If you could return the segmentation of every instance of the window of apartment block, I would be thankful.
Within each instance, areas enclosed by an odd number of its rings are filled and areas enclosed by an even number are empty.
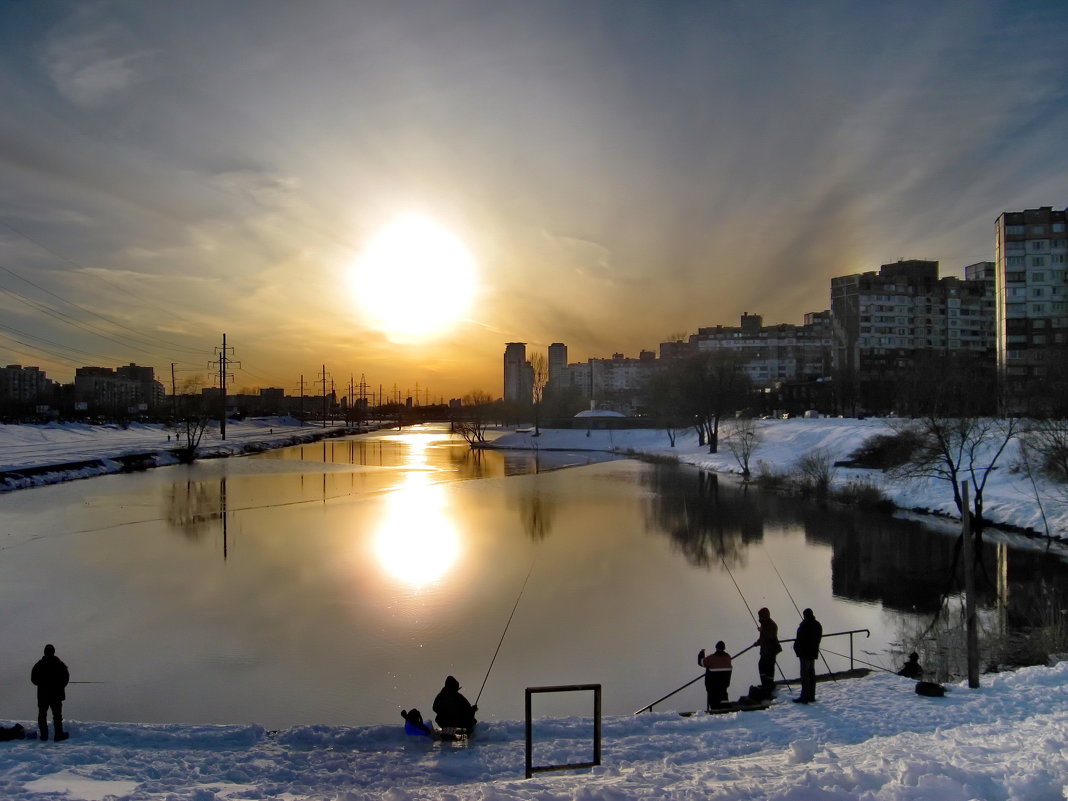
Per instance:
[[[1057,265],[1058,264],[1066,264],[1066,254],[1055,254],[1051,256],[1051,264]]]
[[[1017,272],[1006,272],[1006,282],[1022,282],[1026,280],[1026,273],[1021,271]]]
[[[1052,231],[1056,233],[1065,232],[1065,223],[1061,222],[1054,222],[1051,227]]]
[[[1046,272],[1033,272],[1031,275],[1032,282],[1045,282],[1046,278]],[[1038,266],[1043,266],[1041,265],[1035,265]]]
[[[1005,234],[1021,234],[1025,233],[1025,227],[1022,225],[1005,225]]]
[[[1024,266],[1024,256],[1008,256],[1007,259],[1007,266],[1012,267],[1020,267]]]
[[[1033,315],[1038,315],[1043,316],[1048,314],[1048,307],[1044,304],[1039,303],[1035,303],[1030,305],[1030,313]]]
[[[1006,250],[1026,250],[1026,243],[1022,241],[1009,241],[1011,242],[1006,242],[1005,246]]]
[[[1043,251],[1048,249],[1048,240],[1030,240],[1030,251]]]
[[[1030,256],[1030,267],[1042,267],[1046,266],[1045,256]]]
[[[1029,230],[1029,233],[1033,235],[1041,235],[1045,233],[1045,225],[1032,225]]]

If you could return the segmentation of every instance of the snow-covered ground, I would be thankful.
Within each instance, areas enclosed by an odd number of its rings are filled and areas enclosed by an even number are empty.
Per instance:
[[[178,463],[171,450],[181,444],[175,431],[159,424],[99,425],[72,423],[54,423],[42,425],[0,425],[0,491],[30,487],[118,472],[124,469],[121,456],[147,456],[155,466]],[[200,457],[227,456],[310,441],[338,429],[337,425],[325,428],[313,424],[303,425],[293,418],[273,417],[228,422],[224,441],[217,425],[207,428],[198,450]],[[58,466],[53,472],[44,469],[51,466]],[[12,477],[24,470],[27,474]]]
[[[506,434],[493,442],[494,447],[576,450],[591,449],[669,457],[719,473],[739,473],[739,464],[725,445],[715,454],[708,454],[707,448],[699,445],[694,430],[680,431],[674,448],[663,430],[553,430],[543,429],[537,438],[528,432]],[[777,471],[788,471],[804,455],[820,449],[836,460],[846,460],[867,438],[891,432],[891,422],[882,419],[798,418],[760,422],[761,441],[751,457],[751,471],[761,460]],[[1018,442],[1014,439],[1001,457],[984,490],[984,517],[993,523],[1046,535],[1047,527],[1053,536],[1068,537],[1068,488],[1052,486],[1042,480],[1037,481],[1041,504],[1036,499],[1035,487],[1025,473],[1013,467],[1019,462]],[[875,484],[899,509],[921,510],[958,519],[950,483],[937,480],[898,481],[877,470],[837,468],[833,483],[840,486],[852,481]]]
[[[303,726],[272,733],[258,726],[150,725],[70,719],[71,740],[60,744],[29,739],[0,743],[0,799],[162,799],[208,801],[215,799],[369,799],[447,801],[682,799],[744,799],[900,801],[1041,801],[1068,798],[1068,662],[983,677],[979,690],[955,685],[941,700],[917,696],[911,681],[886,673],[819,686],[817,705],[779,704],[766,711],[684,718],[671,711],[604,719],[601,768],[541,774],[525,781],[523,721],[485,723],[476,740],[462,746],[408,738],[398,726],[345,727]],[[129,428],[0,426],[0,471],[167,449],[166,430],[149,426]],[[707,455],[688,432],[672,449],[661,431],[546,431],[534,442],[528,434],[507,434],[497,443],[540,448],[600,449],[666,455],[722,472],[738,469],[730,454]],[[755,458],[784,470],[810,449],[823,448],[844,459],[867,436],[886,429],[876,420],[791,420],[769,423]],[[590,760],[592,727],[588,718],[536,720],[534,760],[539,765]],[[987,489],[987,510],[993,520],[1037,528],[1034,497],[1024,477],[1012,474],[1010,453]],[[897,505],[953,513],[947,488],[936,484],[895,486],[876,472],[839,470],[837,482],[861,475],[879,483]],[[227,447],[282,445],[309,429],[288,430],[277,420],[228,425]],[[1064,533],[1068,512],[1051,504],[1045,509],[1053,526]]]
[[[355,728],[306,726],[270,733],[257,726],[197,726],[70,722],[71,739],[61,744],[28,740],[0,743],[0,797],[7,799],[282,799],[366,799],[456,801],[670,799],[763,799],[840,801],[1047,801],[1064,798],[1068,783],[1068,662],[984,677],[979,690],[954,685],[943,699],[915,695],[912,681],[885,673],[818,686],[816,705],[797,705],[785,700],[766,711],[684,718],[672,712],[608,718],[603,721],[602,765],[598,768],[524,776],[524,727],[522,721],[488,723],[468,745],[443,744],[404,735],[400,725]],[[570,718],[534,721],[534,763],[538,765],[591,760],[591,720]]]

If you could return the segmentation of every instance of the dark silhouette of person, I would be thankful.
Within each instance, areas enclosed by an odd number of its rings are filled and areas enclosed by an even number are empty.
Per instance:
[[[422,716],[418,709],[414,708],[410,710],[402,710],[401,715],[405,722],[405,731],[408,735],[433,737],[434,733],[433,728],[423,720]]]
[[[776,662],[777,656],[782,650],[778,637],[778,628],[768,609],[766,607],[758,609],[758,640],[753,644],[759,647],[758,672],[764,697],[770,698],[774,695]]]
[[[477,706],[473,706],[459,691],[461,687],[457,679],[450,675],[446,678],[443,688],[437,695],[433,703],[433,710],[435,714],[435,722],[442,728],[461,728],[466,730],[470,736],[477,722],[474,714],[477,710]]]
[[[811,609],[807,608],[802,612],[802,620],[798,627],[793,647],[800,663],[801,696],[794,700],[799,703],[810,703],[815,701],[815,662],[819,655],[820,644],[822,637],[822,626],[815,617]]]
[[[918,662],[918,653],[912,652],[909,656],[908,660],[897,674],[912,679],[919,680],[923,677],[923,672],[922,668]]]
[[[698,661],[705,669],[704,681],[707,695],[707,712],[726,704],[728,699],[727,691],[730,684],[732,672],[732,661],[730,656],[725,650],[725,645],[723,641],[717,641],[714,653],[706,656],[704,648],[698,653]]]
[[[55,647],[49,644],[44,647],[44,655],[34,665],[31,672],[31,682],[37,687],[38,723],[41,741],[48,741],[47,713],[51,710],[54,729],[54,741],[59,742],[69,738],[69,734],[63,730],[62,706],[65,696],[65,688],[69,681],[69,669],[55,654]]]

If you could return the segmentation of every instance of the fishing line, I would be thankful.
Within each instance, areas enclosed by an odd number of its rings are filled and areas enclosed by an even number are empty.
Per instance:
[[[767,558],[793,605],[798,615],[802,616],[801,611],[788,587],[771,556],[769,551],[765,545],[763,549]],[[830,668],[821,649],[820,657],[833,681],[838,682]]]
[[[724,558],[721,556],[721,563],[728,574],[746,608],[754,622],[759,626],[756,618],[746,600],[740,588]]]
[[[721,556],[721,563],[729,576],[752,619],[759,629],[760,625],[747,602],[741,590],[730,569],[726,563],[724,558]],[[776,659],[776,665],[782,678],[788,689],[792,690],[782,670],[781,666],[778,666]]]
[[[523,583],[517,596],[515,603],[507,621],[481,686],[474,705],[477,706],[478,701],[485,686],[493,666],[511,623],[536,561],[536,555],[531,564]]]

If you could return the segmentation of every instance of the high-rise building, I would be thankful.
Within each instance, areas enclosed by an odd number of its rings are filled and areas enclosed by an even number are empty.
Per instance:
[[[963,280],[952,277],[938,278],[938,261],[906,260],[880,266],[880,271],[831,278],[831,309],[835,333],[834,370],[843,411],[892,411],[899,377],[914,370],[919,359],[925,356],[970,353],[993,364],[993,342],[987,279],[982,264],[970,266],[975,280]]]
[[[566,383],[567,359],[567,348],[565,343],[551,343],[548,349],[548,372],[546,390],[546,394],[550,395],[559,392]]]
[[[504,355],[504,400],[529,404],[533,399],[533,382],[532,369],[527,361],[525,343],[514,342],[506,344],[506,349]]]
[[[1005,411],[1021,411],[1025,400],[1047,380],[1051,368],[1059,368],[1064,360],[1068,330],[1068,286],[1066,282],[1068,250],[1067,211],[1045,207],[1000,214],[995,223],[995,285],[997,365]]]

